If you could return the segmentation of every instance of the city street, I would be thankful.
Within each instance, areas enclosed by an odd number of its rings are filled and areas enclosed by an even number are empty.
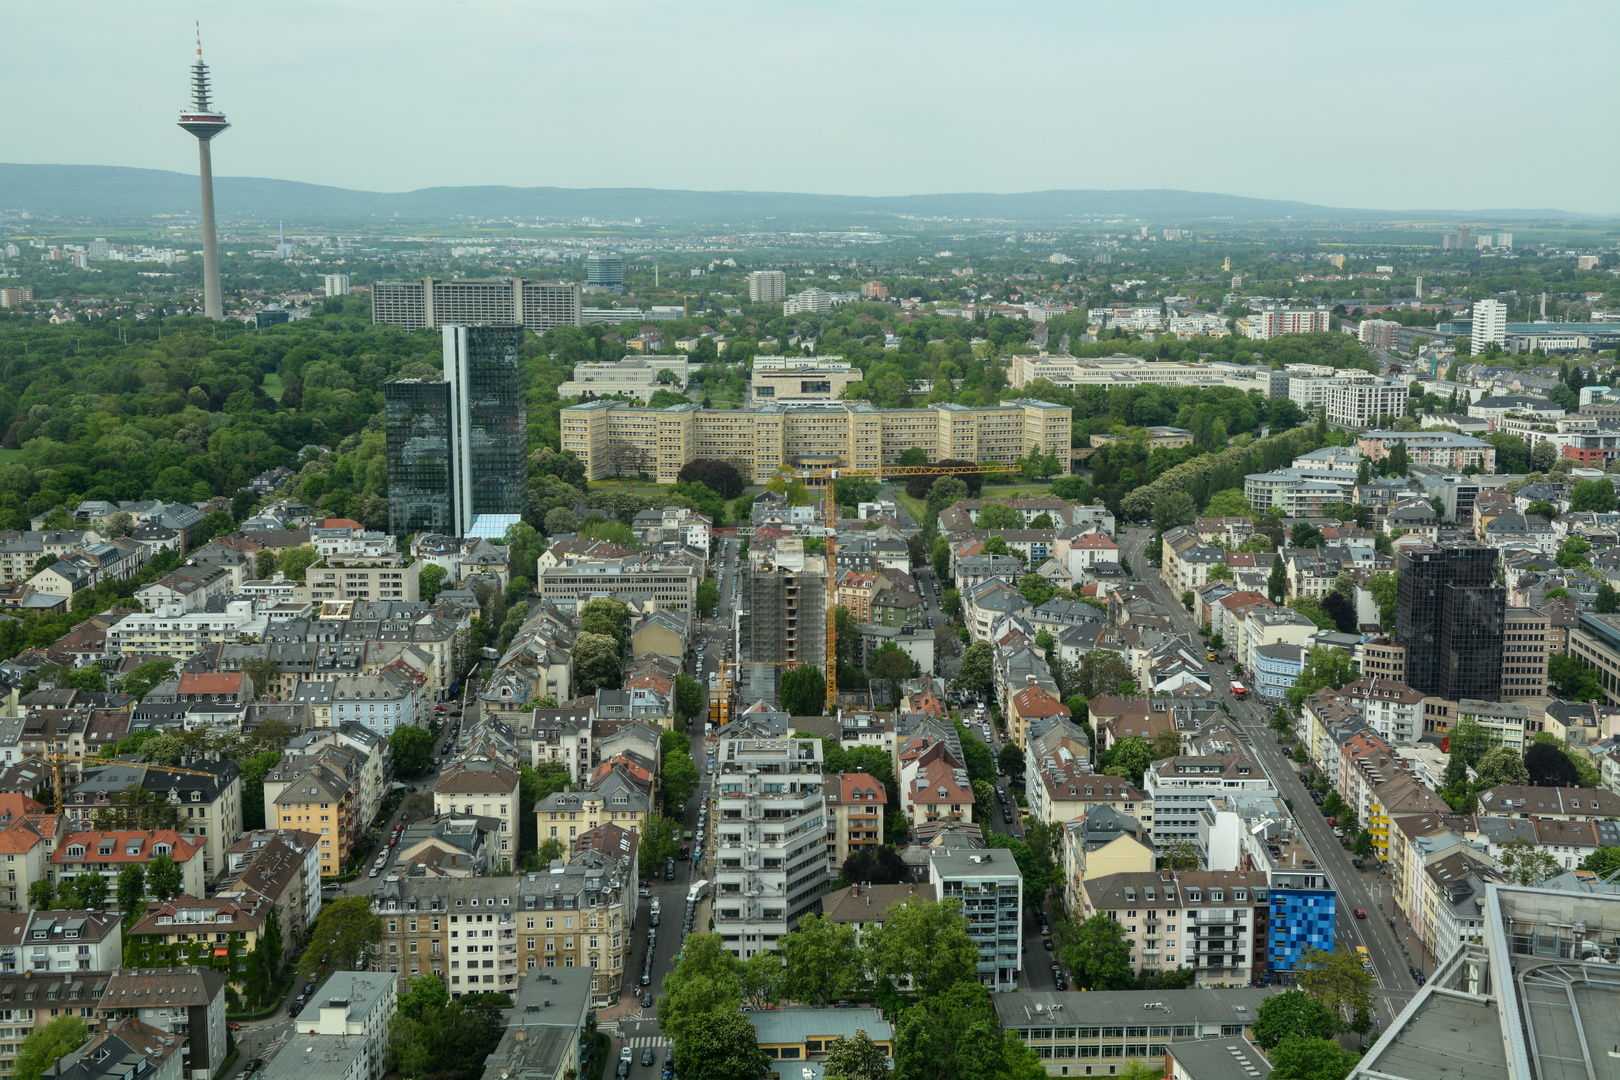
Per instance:
[[[1383,1013],[1378,1019],[1386,1023],[1413,997],[1417,987],[1408,970],[1410,960],[1387,922],[1391,906],[1389,881],[1374,869],[1359,873],[1313,801],[1297,770],[1267,724],[1278,703],[1233,699],[1230,690],[1231,675],[1224,669],[1215,670],[1212,679],[1214,696],[1229,709],[1238,738],[1253,750],[1278,791],[1295,809],[1294,817],[1319,866],[1325,870],[1337,894],[1336,921],[1337,947],[1343,951],[1366,945],[1375,970],[1376,996]],[[1187,636],[1197,642],[1197,628],[1179,600],[1170,596],[1144,554],[1154,531],[1150,528],[1122,528],[1121,551]],[[1366,920],[1355,919],[1353,912],[1360,907],[1368,913]]]

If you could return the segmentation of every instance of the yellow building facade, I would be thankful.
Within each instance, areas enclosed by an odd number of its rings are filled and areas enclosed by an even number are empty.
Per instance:
[[[687,403],[656,410],[609,399],[571,405],[561,411],[561,448],[572,451],[584,462],[589,480],[647,471],[660,483],[674,483],[684,464],[698,458],[728,460],[750,469],[754,477],[764,477],[787,465],[870,469],[893,463],[908,449],[922,449],[930,462],[948,459],[1009,464],[1034,452],[1066,459],[1070,449],[1071,409],[1051,403],[1024,399],[982,409],[943,403],[919,409],[879,409],[859,400],[796,406],[769,405],[755,410],[711,410]]]

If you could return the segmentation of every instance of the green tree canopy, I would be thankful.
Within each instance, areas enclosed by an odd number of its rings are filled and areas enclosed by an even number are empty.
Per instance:
[[[366,970],[371,952],[382,937],[382,922],[370,909],[370,898],[365,896],[338,897],[326,903],[310,932],[309,943],[299,965],[299,971],[312,981],[318,982],[335,971],[350,970]]]
[[[821,671],[811,665],[800,665],[783,674],[779,694],[783,710],[792,716],[820,716],[825,713],[827,693],[825,677]]]
[[[420,776],[427,772],[434,760],[434,737],[426,729],[412,725],[405,725],[395,730],[389,738],[396,775],[406,778]]]
[[[1336,1042],[1325,1039],[1294,1036],[1284,1039],[1274,1048],[1270,1080],[1345,1080],[1359,1060],[1359,1055],[1342,1049]]]
[[[863,966],[853,926],[828,920],[815,914],[801,916],[798,928],[778,941],[781,957],[785,964],[784,977],[780,985],[783,994],[789,999],[817,1007],[824,1007],[853,994]]]
[[[1077,984],[1083,989],[1098,990],[1123,989],[1130,985],[1133,975],[1130,960],[1131,945],[1120,924],[1102,912],[1078,924],[1069,919],[1059,920],[1057,927],[1057,952],[1075,976]]]
[[[880,976],[899,984],[910,978],[920,998],[927,1001],[943,993],[954,984],[977,980],[978,947],[969,935],[959,900],[896,902],[886,911],[884,925],[871,935],[868,948],[871,966]]]
[[[1329,1039],[1337,1033],[1337,1022],[1332,1012],[1325,1006],[1302,990],[1294,989],[1267,998],[1260,1006],[1252,1029],[1256,1044],[1268,1051],[1287,1038]]]
[[[17,1080],[40,1080],[46,1071],[54,1066],[57,1059],[81,1047],[89,1039],[89,1031],[83,1020],[73,1015],[62,1015],[30,1031],[18,1047],[12,1075]]]

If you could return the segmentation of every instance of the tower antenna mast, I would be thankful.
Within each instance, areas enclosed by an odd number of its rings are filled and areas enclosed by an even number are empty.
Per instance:
[[[202,58],[199,21],[196,25],[196,57],[191,70],[191,102],[189,107],[182,110],[178,125],[198,139],[199,153],[203,242],[204,312],[207,317],[218,320],[224,318],[218,258],[210,146],[211,140],[230,126],[224,114],[212,107],[208,69]]]

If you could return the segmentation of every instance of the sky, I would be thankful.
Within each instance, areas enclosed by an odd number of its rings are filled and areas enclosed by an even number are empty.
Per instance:
[[[1620,213],[1620,150],[1612,115],[1620,94],[1620,3],[1603,2],[1244,2],[1016,3],[689,0],[685,3],[281,0],[273,4],[76,1],[71,4],[6,4],[7,49],[13,105],[0,128],[0,159],[13,162],[117,165],[196,172],[195,144],[173,124],[185,100],[197,17],[217,96],[233,126],[213,144],[215,175],[272,177],[378,192],[465,185],[771,190],[853,195],[1168,188],[1374,209],[1552,209]]]

